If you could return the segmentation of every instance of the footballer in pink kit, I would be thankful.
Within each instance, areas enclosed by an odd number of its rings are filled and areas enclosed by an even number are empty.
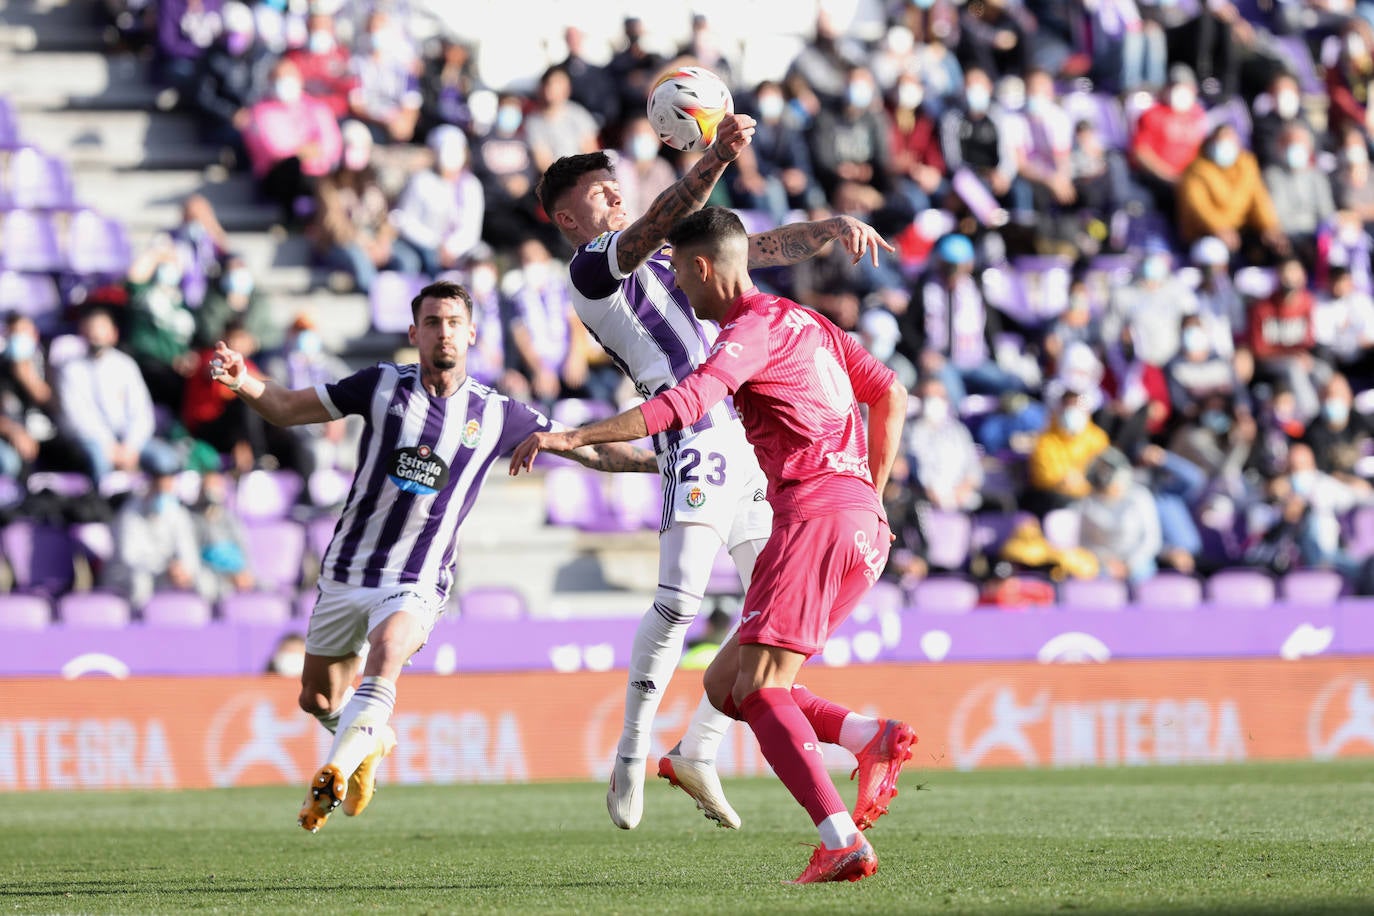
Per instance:
[[[512,473],[530,465],[539,450],[632,439],[690,425],[730,394],[768,482],[768,500],[774,511],[773,528],[746,594],[739,631],[722,650],[706,673],[706,692],[717,709],[750,723],[768,762],[816,824],[822,841],[797,882],[857,880],[877,872],[877,857],[864,834],[896,794],[896,779],[917,737],[904,722],[866,717],[815,695],[793,682],[803,662],[816,653],[882,572],[891,539],[880,498],[896,454],[906,411],[906,391],[891,371],[825,318],[787,299],[763,294],[753,287],[748,274],[748,237],[737,215],[714,206],[682,219],[668,235],[676,281],[699,317],[718,322],[722,328],[708,359],[678,384],[619,416],[576,430],[533,434],[512,454]],[[853,815],[845,808],[823,764],[818,742],[839,743],[858,758],[859,792]],[[869,407],[866,426],[858,404]]]

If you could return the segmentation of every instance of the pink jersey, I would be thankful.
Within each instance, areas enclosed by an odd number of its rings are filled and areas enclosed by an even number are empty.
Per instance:
[[[824,317],[789,300],[750,290],[734,302],[708,359],[679,383],[641,405],[650,435],[692,424],[729,393],[769,482],[768,498],[779,525],[846,509],[869,507],[883,515],[869,472],[866,431],[857,403],[873,404],[889,389],[895,374]]]

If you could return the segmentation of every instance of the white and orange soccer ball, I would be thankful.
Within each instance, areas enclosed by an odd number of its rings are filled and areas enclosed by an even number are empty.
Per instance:
[[[683,67],[664,76],[655,84],[648,97],[647,115],[661,141],[671,148],[684,151],[698,151],[708,149],[716,139],[718,127],[725,116],[734,112],[732,95],[723,80],[713,72],[701,67]]]

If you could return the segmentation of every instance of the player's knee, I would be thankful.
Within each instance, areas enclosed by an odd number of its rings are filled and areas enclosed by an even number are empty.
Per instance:
[[[715,709],[724,712],[727,706],[727,700],[731,695],[734,684],[734,676],[732,672],[715,670],[708,667],[703,679],[703,685],[708,700]]]
[[[688,596],[675,589],[660,584],[655,591],[654,611],[670,623],[684,624],[689,623],[695,618],[702,605],[701,599]]]

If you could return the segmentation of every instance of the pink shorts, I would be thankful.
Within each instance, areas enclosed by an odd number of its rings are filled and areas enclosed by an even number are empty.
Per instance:
[[[829,637],[846,618],[882,572],[889,553],[890,541],[888,526],[873,510],[846,510],[774,528],[755,565],[752,581],[745,597],[738,638],[741,644],[764,644],[812,655],[820,651]]]

